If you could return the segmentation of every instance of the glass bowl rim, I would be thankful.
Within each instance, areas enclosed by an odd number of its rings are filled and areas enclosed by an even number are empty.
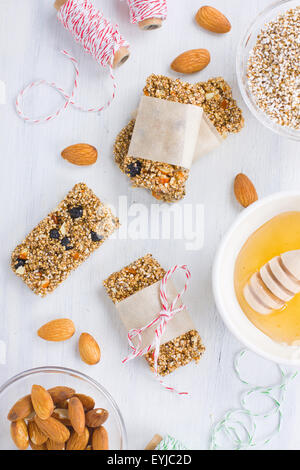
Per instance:
[[[100,391],[111,404],[113,408],[116,413],[117,420],[121,431],[122,437],[122,450],[126,450],[128,446],[128,440],[127,433],[123,417],[119,408],[116,402],[109,392],[100,384],[94,379],[85,374],[74,369],[67,368],[59,366],[44,366],[42,367],[32,368],[19,373],[13,376],[2,384],[0,387],[0,399],[3,392],[11,386],[17,382],[22,379],[38,373],[49,372],[66,373],[66,374],[79,376],[79,377],[92,385]]]
[[[243,60],[245,57],[245,47],[249,39],[249,36],[253,34],[253,30],[257,24],[260,18],[264,18],[269,13],[281,6],[287,5],[290,3],[295,3],[296,0],[276,0],[259,12],[247,27],[245,32],[243,32],[237,47],[236,60],[236,74],[239,87],[242,97],[253,116],[264,126],[278,135],[296,141],[300,141],[300,130],[295,129],[280,125],[270,119],[267,114],[262,111],[255,103],[254,98],[252,102],[248,95],[246,87],[243,82]]]

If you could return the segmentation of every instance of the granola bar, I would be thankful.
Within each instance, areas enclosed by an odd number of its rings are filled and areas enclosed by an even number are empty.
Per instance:
[[[115,304],[120,302],[139,291],[161,280],[166,273],[157,261],[153,258],[151,254],[147,255],[130,264],[130,265],[110,275],[103,283],[109,296]],[[205,349],[202,343],[199,333],[195,330],[192,330],[162,345],[161,346],[158,361],[158,373],[162,376],[166,375],[172,372],[176,369],[193,361],[198,362],[200,359]],[[154,364],[152,350],[144,356],[148,363],[152,369]]]
[[[71,271],[75,269],[119,227],[119,220],[113,216],[110,209],[102,203],[94,193],[83,183],[78,183],[72,189],[54,211],[53,211],[36,226],[25,239],[12,253],[11,262],[12,269],[27,285],[34,293],[43,297],[54,290],[61,282],[67,278]]]
[[[152,74],[147,80],[144,89],[144,95],[181,103],[201,106],[208,117],[222,137],[226,138],[229,133],[237,133],[244,127],[244,121],[241,110],[232,96],[231,88],[224,79],[220,77],[211,79],[206,82],[201,82],[194,84],[190,84],[177,79],[175,80],[165,76]],[[185,187],[189,174],[189,170],[178,166],[143,159],[139,159],[128,156],[128,152],[135,122],[133,118],[129,123],[118,135],[114,147],[114,154],[115,160],[121,171],[128,175],[133,187],[142,187],[151,191],[154,198],[168,202],[174,202],[184,198],[186,191]]]

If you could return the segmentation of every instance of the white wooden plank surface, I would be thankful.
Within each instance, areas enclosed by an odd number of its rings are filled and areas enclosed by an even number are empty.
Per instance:
[[[18,117],[13,106],[16,94],[24,84],[38,78],[53,80],[70,89],[74,72],[70,64],[58,51],[65,47],[80,60],[80,99],[91,104],[102,102],[109,91],[109,82],[104,71],[99,69],[83,52],[56,20],[52,0],[0,0],[0,78],[6,85],[6,104],[0,104],[1,180],[0,303],[0,340],[7,345],[6,364],[0,363],[0,383],[22,370],[45,365],[60,365],[80,370],[100,381],[112,394],[121,408],[127,426],[130,449],[141,449],[155,432],[172,434],[192,449],[207,449],[212,422],[228,409],[238,404],[238,395],[242,389],[235,377],[232,367],[233,356],[242,346],[227,330],[214,306],[211,285],[211,268],[214,255],[223,234],[240,211],[232,196],[233,177],[242,170],[255,181],[260,197],[284,189],[299,189],[299,145],[276,136],[256,122],[247,110],[238,91],[235,73],[235,54],[238,41],[250,20],[273,0],[252,0],[246,4],[241,0],[213,0],[213,5],[222,10],[232,21],[232,33],[220,37],[203,31],[194,23],[193,16],[202,3],[195,0],[169,0],[169,19],[161,30],[145,33],[129,23],[126,2],[93,0],[96,5],[117,22],[133,47],[130,61],[117,70],[118,94],[113,106],[99,116],[84,114],[70,108],[60,119],[38,126],[25,125]],[[183,240],[109,240],[54,293],[43,300],[35,296],[9,269],[10,253],[38,221],[47,214],[76,182],[83,180],[101,197],[118,208],[118,196],[127,196],[128,207],[136,201],[149,207],[154,201],[148,193],[129,188],[127,180],[113,162],[112,149],[115,136],[129,119],[137,104],[146,77],[153,72],[177,76],[169,70],[170,61],[185,49],[205,47],[211,51],[212,61],[207,69],[190,79],[196,81],[222,75],[231,84],[245,115],[246,127],[241,133],[228,139],[219,150],[203,158],[194,166],[188,187],[185,203],[205,205],[205,246],[199,251],[187,251]],[[174,373],[171,383],[184,385],[191,393],[191,398],[179,398],[162,391],[141,360],[121,366],[121,360],[127,351],[126,337],[111,303],[106,297],[101,282],[105,277],[146,252],[151,252],[166,267],[176,262],[189,264],[193,275],[186,300],[207,348],[206,354],[198,366],[190,366]],[[59,316],[68,316],[75,321],[78,331],[89,331],[98,338],[102,348],[102,362],[91,368],[81,362],[76,351],[76,338],[62,344],[47,344],[38,339],[35,332],[42,323]],[[300,380],[294,382],[288,393],[282,432],[267,448],[300,448],[298,428],[300,408],[296,395]],[[75,168],[60,158],[60,151],[68,145],[82,141],[95,145],[99,149],[100,159],[92,168]],[[52,90],[45,89],[27,99],[26,110],[46,112],[62,101]],[[266,378],[274,365],[253,357],[248,367],[254,379]]]

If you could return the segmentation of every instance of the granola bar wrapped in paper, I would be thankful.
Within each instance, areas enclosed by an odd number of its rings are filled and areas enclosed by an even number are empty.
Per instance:
[[[152,256],[148,254],[110,276],[103,282],[109,296],[115,304],[121,319],[127,331],[136,328],[141,328],[156,318],[161,309],[160,296],[160,284],[166,273],[160,265]],[[184,309],[173,317],[168,323],[164,334],[161,340],[158,361],[158,374],[164,376],[172,372],[176,369],[193,361],[198,362],[205,350],[199,334],[195,328],[188,311]],[[146,347],[152,343],[154,335],[155,327],[152,327],[143,332],[141,348]],[[167,285],[167,297],[170,302],[177,296],[177,290],[169,279]],[[144,356],[152,369],[154,364],[152,349]]]
[[[193,161],[218,147],[228,134],[239,132],[244,124],[242,113],[232,96],[231,87],[221,78],[217,78],[191,85],[178,79],[175,80],[161,75],[151,75],[147,80],[144,92],[146,96],[183,104],[189,104],[201,107],[204,111],[199,132],[198,139],[193,157]],[[156,199],[168,202],[175,202],[183,198],[186,192],[186,183],[190,170],[181,162],[177,160],[172,164],[172,154],[168,158],[168,162],[155,161],[136,154],[131,157],[129,149],[135,125],[135,118],[118,134],[114,148],[115,161],[123,172],[129,176],[133,186],[148,189]]]

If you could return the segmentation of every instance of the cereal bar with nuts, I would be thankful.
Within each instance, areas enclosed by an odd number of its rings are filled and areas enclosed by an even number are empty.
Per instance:
[[[166,272],[152,256],[151,253],[139,259],[117,272],[110,275],[103,283],[109,296],[116,306],[126,299],[162,280]],[[196,330],[192,329],[183,334],[168,341],[161,345],[158,361],[158,372],[162,377],[172,372],[176,369],[193,361],[198,362],[205,350],[199,334]],[[150,352],[144,356],[153,371],[154,360],[153,362],[153,351]],[[155,314],[159,312],[152,312]]]
[[[144,89],[144,95],[151,97],[186,104],[201,106],[206,115],[220,135],[225,138],[231,133],[239,132],[244,125],[244,121],[241,110],[232,96],[232,92],[230,87],[223,78],[214,78],[207,81],[194,84],[190,84],[177,79],[175,80],[165,76],[152,74],[147,80]],[[180,166],[139,158],[134,158],[128,155],[129,148],[136,119],[132,119],[126,127],[117,136],[114,148],[114,154],[115,160],[121,171],[129,177],[133,187],[142,187],[151,191],[154,198],[167,202],[175,202],[183,198],[186,192],[185,186],[189,175],[189,170]]]
[[[54,290],[75,269],[113,233],[119,227],[119,222],[108,207],[102,203],[94,193],[83,183],[78,183],[73,188],[56,208],[34,228],[21,244],[16,247],[12,254],[11,261],[12,270],[20,277],[34,293],[43,297]]]

